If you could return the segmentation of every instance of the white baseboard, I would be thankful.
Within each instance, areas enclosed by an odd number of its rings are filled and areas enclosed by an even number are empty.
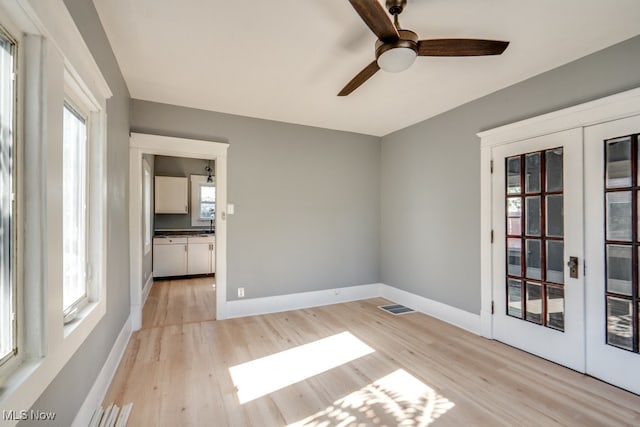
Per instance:
[[[474,314],[442,303],[384,284],[380,284],[380,296],[389,300],[405,306],[461,328],[478,335],[481,333],[481,320],[480,315]]]
[[[143,308],[145,304],[152,288],[154,282],[152,273],[150,274],[147,280],[147,281],[143,287],[142,296],[142,306]]]
[[[380,284],[366,284],[325,290],[299,293],[268,297],[228,301],[226,304],[227,310],[227,314],[226,318],[233,318],[280,312],[333,304],[378,297],[380,296]]]
[[[96,408],[101,405],[123,356],[132,333],[131,320],[130,316],[126,321],[115,342],[107,358],[94,383],[76,416],[71,427],[87,427]]]

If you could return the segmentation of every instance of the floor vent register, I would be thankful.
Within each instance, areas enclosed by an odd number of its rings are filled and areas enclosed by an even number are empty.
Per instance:
[[[415,310],[399,304],[393,304],[389,305],[382,305],[377,307],[393,315],[401,315],[415,312]]]

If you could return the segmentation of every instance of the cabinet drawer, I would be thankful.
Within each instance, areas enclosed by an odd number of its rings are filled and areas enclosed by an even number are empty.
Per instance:
[[[156,245],[181,244],[187,244],[189,240],[185,237],[155,237],[153,240],[153,244]]]

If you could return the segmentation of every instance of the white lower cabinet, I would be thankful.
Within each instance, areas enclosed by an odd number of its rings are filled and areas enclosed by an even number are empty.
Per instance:
[[[178,238],[160,237],[154,239],[153,266],[153,277],[181,276],[187,274],[187,250],[188,246],[187,242],[187,238],[182,237]]]
[[[215,236],[194,236],[192,237],[154,237],[153,271],[153,277],[160,277],[209,274],[215,273]]]

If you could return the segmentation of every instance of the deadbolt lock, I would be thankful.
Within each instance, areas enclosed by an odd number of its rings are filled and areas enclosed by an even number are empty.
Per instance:
[[[573,278],[578,278],[578,257],[575,257],[571,256],[568,261],[567,265],[569,268],[570,277]]]

